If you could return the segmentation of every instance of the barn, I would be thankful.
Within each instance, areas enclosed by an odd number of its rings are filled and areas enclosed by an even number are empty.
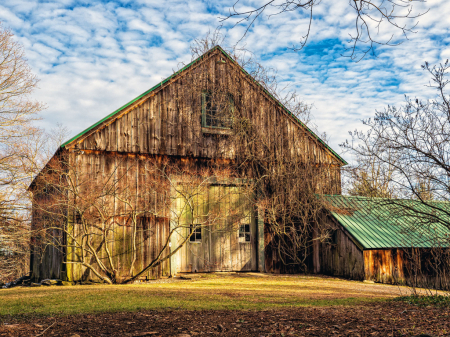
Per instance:
[[[329,239],[321,243],[317,254],[319,263],[316,267],[319,273],[358,280],[369,280],[382,283],[401,284],[409,284],[422,287],[443,288],[448,289],[450,282],[449,273],[450,262],[448,249],[450,241],[450,230],[442,223],[447,219],[449,206],[447,202],[430,201],[428,206],[417,200],[394,200],[379,198],[372,198],[353,196],[330,195],[321,197],[329,204],[327,214],[323,218],[324,222],[332,222],[336,226]],[[444,221],[436,221],[437,217]]]
[[[252,177],[229,172],[229,168],[240,155],[256,143],[266,142],[271,154],[282,155],[293,162],[299,158],[322,171],[316,183],[318,193],[341,194],[340,168],[347,163],[220,47],[216,46],[175,73],[63,144],[30,186],[33,198],[31,273],[35,279],[56,278],[72,281],[95,279],[119,282],[123,280],[169,276],[182,272],[227,271],[250,271],[283,272],[271,241],[264,219],[264,208],[247,202],[250,193],[244,189]],[[264,135],[258,142],[236,137],[237,134],[248,134],[250,129]]]

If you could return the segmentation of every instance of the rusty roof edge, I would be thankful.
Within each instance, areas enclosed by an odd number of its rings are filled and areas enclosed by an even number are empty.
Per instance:
[[[202,59],[208,54],[217,49],[221,52],[236,65],[259,86],[263,89],[263,91],[267,94],[281,107],[291,116],[315,138],[321,143],[337,158],[345,165],[349,164],[341,157],[318,136],[290,111],[264,87],[257,81],[225,51],[218,45],[216,45],[204,54],[199,57],[165,79],[142,94],[92,125],[67,141],[60,146],[64,148],[68,145],[93,129],[118,113],[152,92],[158,88],[161,87],[170,80]]]

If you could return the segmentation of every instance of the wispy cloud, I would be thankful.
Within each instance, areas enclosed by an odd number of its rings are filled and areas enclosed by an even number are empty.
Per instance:
[[[17,38],[25,47],[30,64],[41,80],[36,97],[50,106],[43,114],[42,125],[50,130],[57,122],[66,124],[75,134],[90,125],[168,76],[182,64],[190,61],[189,45],[192,40],[204,36],[208,30],[215,29],[234,1],[120,1],[90,1],[58,0],[42,2],[37,0],[3,0],[0,6],[0,20],[15,33]],[[345,1],[324,1],[316,8],[310,39],[306,48],[296,54],[288,48],[298,43],[307,30],[308,20],[306,13],[298,12],[259,18],[240,43],[256,54],[265,65],[276,68],[281,80],[295,89],[306,102],[314,104],[315,122],[320,130],[330,135],[332,147],[339,151],[338,144],[348,138],[347,132],[361,126],[360,120],[372,116],[376,109],[381,109],[389,104],[401,104],[404,95],[432,97],[433,92],[425,87],[427,76],[419,67],[425,60],[434,63],[450,58],[450,24],[447,19],[450,14],[450,7],[442,0],[420,5],[429,7],[431,11],[420,19],[416,34],[410,34],[409,39],[397,47],[376,47],[376,57],[368,56],[357,64],[344,57],[349,34],[353,32],[354,16]],[[223,30],[226,34],[225,44],[230,46],[240,40],[246,28],[245,23],[233,27],[233,21],[226,21]],[[392,31],[388,29],[380,32],[380,38],[387,38]],[[256,6],[256,1],[245,1],[242,6]]]

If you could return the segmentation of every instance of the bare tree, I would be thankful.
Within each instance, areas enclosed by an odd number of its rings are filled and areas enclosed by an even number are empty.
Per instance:
[[[38,82],[27,63],[22,46],[14,41],[11,31],[0,26],[0,206],[0,281],[9,281],[27,272],[28,260],[29,223],[28,212],[29,201],[26,189],[36,171],[35,159],[38,154],[35,141],[39,133],[38,129],[33,126],[32,122],[38,118],[37,113],[44,107],[41,103],[33,101],[30,96]]]
[[[319,195],[340,193],[339,166],[334,166],[327,163],[319,163],[304,147],[305,137],[300,133],[286,145],[284,134],[268,134],[246,119],[235,119],[234,129],[237,131],[233,139],[236,143],[237,168],[246,176],[252,177],[247,186],[249,198],[256,207],[261,210],[265,228],[266,257],[277,263],[277,267],[272,266],[268,260],[267,268],[271,271],[273,267],[279,271],[308,271],[308,262],[311,257],[313,245],[324,241],[329,238],[330,231],[334,229],[331,223],[320,221],[327,206],[326,202]],[[304,150],[292,153],[291,149],[303,149]],[[241,147],[237,144],[246,144]]]
[[[393,198],[396,196],[396,192],[392,182],[392,177],[394,173],[394,169],[393,165],[383,165],[375,157],[364,157],[356,156],[356,164],[343,169],[344,179],[344,188],[346,193],[355,196],[362,196],[374,198],[376,197],[383,198]],[[390,158],[389,162],[394,164],[397,160],[394,158]]]
[[[450,108],[447,77],[450,66],[448,62],[431,67],[427,62],[422,67],[432,77],[428,86],[437,90],[437,96],[433,99],[425,100],[406,98],[405,104],[400,107],[390,106],[376,113],[374,118],[362,122],[370,129],[366,132],[356,131],[351,134],[352,140],[340,145],[356,157],[356,165],[351,169],[364,173],[363,179],[357,180],[350,189],[350,193],[372,197],[383,197],[371,200],[375,207],[381,206],[388,210],[387,216],[409,224],[405,231],[413,233],[425,232],[423,237],[427,237],[428,250],[415,249],[423,246],[422,237],[405,245],[412,247],[404,250],[408,260],[409,283],[415,288],[423,286],[448,289],[449,272],[448,259],[450,243],[448,234],[450,230],[450,208],[448,202],[450,198]],[[424,284],[434,276],[435,284]]]
[[[169,161],[153,162],[146,158],[131,161],[126,157],[113,161],[109,172],[97,176],[87,169],[82,160],[71,160],[63,155],[58,159],[54,159],[38,177],[34,184],[34,229],[35,236],[34,253],[37,258],[57,252],[64,255],[67,273],[83,273],[82,279],[93,278],[109,283],[125,283],[134,281],[165,262],[182,248],[190,238],[203,228],[223,231],[237,222],[239,214],[234,209],[227,210],[213,205],[220,205],[222,198],[230,198],[230,194],[237,193],[233,189],[227,195],[223,194],[214,200],[207,199],[211,184],[223,181],[229,184],[232,180],[229,170],[208,166],[200,168]],[[156,246],[152,247],[154,254],[141,254],[151,241]],[[233,221],[221,221],[232,217]],[[204,203],[208,203],[207,212],[205,207]]]
[[[318,226],[319,217],[323,215],[325,204],[318,194],[323,193],[340,193],[340,166],[320,161],[307,145],[310,133],[306,125],[311,126],[313,119],[311,115],[311,106],[300,99],[295,91],[291,91],[279,83],[274,69],[264,67],[251,52],[243,48],[229,48],[228,52],[232,59],[247,71],[274,99],[282,104],[298,121],[298,131],[287,140],[286,134],[279,129],[274,129],[270,132],[259,125],[257,121],[248,118],[248,111],[252,111],[251,101],[244,100],[245,94],[238,85],[232,86],[225,80],[218,81],[208,87],[209,103],[206,110],[211,109],[211,120],[215,120],[230,128],[225,148],[231,149],[234,160],[233,170],[241,175],[243,179],[250,178],[245,185],[247,197],[256,209],[263,210],[261,215],[265,224],[265,242],[267,251],[275,254],[273,260],[277,260],[284,270],[306,270],[313,244],[327,239],[331,229],[328,225]],[[196,55],[200,55],[222,38],[217,29],[208,39],[195,41],[193,49]],[[191,87],[190,95],[201,89]],[[200,106],[192,106],[193,111],[200,109]]]
[[[437,98],[425,101],[406,97],[406,104],[399,108],[392,106],[387,107],[384,111],[377,112],[374,118],[362,122],[369,128],[368,132],[355,131],[351,133],[352,141],[341,144],[343,148],[355,155],[359,164],[374,167],[379,172],[383,172],[382,176],[395,192],[397,198],[415,199],[433,208],[433,204],[430,200],[446,201],[450,200],[450,169],[449,154],[450,124],[450,110],[449,97],[446,90],[449,65],[447,61],[446,63],[431,67],[426,63],[422,68],[432,76],[429,86],[435,88],[438,92]],[[377,184],[378,175],[369,175],[368,180],[370,184]]]
[[[405,19],[412,20],[416,19],[426,13],[424,12],[413,13],[413,4],[426,2],[423,0],[364,0],[354,1],[352,0],[348,2],[348,9],[353,12],[355,19],[355,31],[350,37],[350,45],[346,51],[350,52],[346,55],[353,60],[360,60],[368,53],[374,50],[375,46],[379,45],[394,46],[399,44],[395,38],[395,33],[387,34],[388,38],[384,38],[380,31],[384,29],[393,29],[403,36],[407,39],[409,34],[414,32],[417,22],[414,22],[409,25],[404,23]],[[303,36],[299,38],[299,44],[292,46],[292,50],[298,51],[304,48],[310,35],[313,22],[314,13],[315,8],[319,6],[327,6],[320,0],[267,0],[255,6],[246,2],[241,0],[236,0],[229,12],[221,21],[234,19],[236,21],[235,26],[244,22],[248,25],[242,38],[247,34],[251,26],[255,25],[258,19],[266,14],[268,19],[273,16],[282,15],[286,15],[291,12],[305,11],[309,17],[309,24]],[[364,47],[359,48],[360,44]]]

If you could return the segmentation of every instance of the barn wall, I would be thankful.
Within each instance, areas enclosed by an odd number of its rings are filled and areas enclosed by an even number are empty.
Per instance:
[[[335,221],[325,214],[319,218],[318,222],[311,231],[311,239],[312,245],[302,254],[307,254],[304,258],[304,266],[284,264],[280,258],[276,248],[277,244],[267,230],[265,233],[265,271],[273,273],[297,273],[302,272],[328,275],[341,277],[358,280],[364,280],[364,260],[363,251]],[[329,230],[331,234],[329,239],[324,241],[319,236],[319,226],[322,231]]]
[[[50,209],[50,214],[41,211],[41,207],[37,207],[37,202],[41,205],[50,202],[52,198],[52,190],[45,190],[41,187],[35,187],[32,200],[32,211],[31,232],[35,235],[31,238],[30,247],[30,267],[31,277],[34,281],[51,278],[60,278],[63,271],[65,271],[65,267],[62,263],[64,259],[64,255],[65,249],[59,244],[64,241],[64,236],[62,232],[56,228],[49,230],[53,239],[49,241],[47,236],[43,233],[43,219],[51,219],[55,218],[56,209]],[[47,165],[59,162],[59,155],[55,155]],[[46,179],[38,176],[36,185],[40,185],[39,181],[41,182]]]
[[[114,193],[103,196],[106,215],[111,217],[106,227],[110,230],[107,241],[120,280],[136,274],[152,261],[162,249],[168,237],[174,210],[169,203],[181,204],[181,200],[174,199],[172,188],[161,181],[152,182],[147,172],[156,167],[161,167],[161,162],[168,158],[141,155],[109,153],[87,150],[68,153],[69,165],[73,171],[73,180],[77,182],[77,193],[82,196],[91,197],[98,195],[103,190],[97,190],[115,180]],[[228,183],[212,185],[203,201],[197,200],[198,207],[205,207],[201,215],[211,214],[212,210],[208,208],[212,200],[217,208],[222,210],[218,217],[218,221],[209,228],[203,228],[202,243],[187,243],[172,261],[172,272],[211,271],[253,271],[258,270],[258,232],[254,210],[248,208],[248,201],[237,186]],[[47,246],[43,255],[36,252],[33,262],[33,272],[36,278],[60,278],[72,281],[83,281],[97,278],[92,271],[76,262],[81,262],[79,248],[74,248],[74,241],[67,236],[67,247],[57,247]],[[80,240],[83,234],[82,225],[74,212],[67,214],[67,229],[76,240]],[[144,275],[153,278],[170,275],[170,261],[167,260]],[[139,219],[136,230],[130,223],[131,207],[121,200],[127,200],[131,202],[132,207],[147,211]],[[243,242],[239,238],[239,227],[241,223],[251,223],[251,242]],[[136,259],[130,275],[131,263],[133,259],[132,248],[134,235],[136,239]],[[106,266],[109,262],[106,254],[102,248],[99,258]],[[91,238],[94,246],[101,246],[100,236]],[[97,261],[93,257],[87,262],[97,268]],[[90,225],[89,232],[100,234],[99,230]],[[173,166],[181,163],[188,164],[185,160],[174,160]],[[183,214],[186,224],[192,215]],[[238,210],[243,216],[238,215],[227,210]],[[167,247],[161,256],[170,254]],[[38,225],[39,218],[32,221]],[[194,167],[203,165],[195,162]],[[36,193],[36,197],[46,197]],[[187,227],[183,236],[188,234]],[[174,183],[178,178],[172,177]]]
[[[63,252],[55,246],[50,245],[46,246],[34,245],[32,244],[30,260],[31,277],[35,281],[45,279],[53,279],[61,277],[61,271],[63,271],[64,267],[62,263],[64,256]]]
[[[109,219],[106,225],[108,231],[107,244],[120,279],[134,275],[153,260],[162,249],[169,232],[169,210],[164,201],[167,193],[163,188],[154,189],[156,184],[146,172],[153,165],[148,157],[87,152],[67,153],[64,162],[77,186],[69,189],[69,198],[73,198],[74,190],[80,195],[79,199],[96,197],[103,202],[104,213]],[[98,278],[89,269],[76,262],[80,262],[80,249],[72,246],[76,245],[69,235],[60,235],[61,241],[50,244],[38,236],[34,237],[35,245],[33,252],[31,269],[35,278],[60,278],[72,281],[81,281]],[[52,193],[43,193],[35,186],[33,219],[32,223],[33,229],[55,224],[45,219],[45,210],[40,212],[36,208],[43,210],[47,199],[59,205],[64,204],[63,200],[52,200]],[[72,208],[68,213],[66,208],[65,215],[59,224],[66,227],[68,232],[79,242],[84,232],[80,221]],[[169,274],[169,261],[164,262],[147,273],[142,277],[154,278]],[[135,229],[131,222],[132,208],[139,211]],[[104,249],[100,249],[100,260],[108,266],[108,260]],[[39,178],[44,186],[46,180],[59,177],[56,173]],[[100,236],[92,235],[92,244],[97,247],[101,245]],[[101,224],[92,223],[88,232],[100,234],[100,230],[93,227]],[[136,243],[134,267],[130,270],[134,257],[132,253],[133,237]],[[100,190],[106,186],[111,187],[108,193],[101,196],[104,191]],[[96,260],[92,258],[87,262],[97,267]],[[167,249],[162,253],[163,258],[169,253]],[[78,207],[83,208],[83,200]]]
[[[359,247],[349,238],[349,236],[340,229],[333,232],[331,242],[325,242],[320,244],[321,252],[319,256],[320,266],[320,270],[322,274],[337,276],[357,280],[364,280],[364,260],[363,253]]]
[[[405,260],[404,251],[401,249],[373,249],[373,250],[364,250],[365,279],[377,282],[394,284],[401,283],[405,283]]]
[[[364,280],[364,257],[362,248],[351,237],[347,232],[330,217],[325,216],[320,219],[324,222],[320,225],[336,229],[331,232],[329,239],[323,242],[318,243],[314,246],[313,259],[313,269],[315,273],[321,273],[327,275],[337,276],[357,280]]]
[[[112,254],[114,264],[118,270],[119,278],[125,278],[136,274],[152,261],[163,248],[169,232],[169,210],[165,202],[168,191],[162,189],[154,190],[155,186],[149,181],[152,177],[146,172],[154,166],[150,158],[134,155],[111,153],[88,152],[82,153],[71,154],[71,162],[77,172],[81,172],[78,178],[80,194],[89,194],[97,187],[112,179],[116,181],[116,191],[114,195],[109,195],[104,198],[110,198],[104,203],[111,209],[105,213],[114,217],[110,221],[109,249]],[[95,279],[95,275],[80,264],[71,264],[66,272],[68,280]],[[159,266],[149,271],[142,277],[154,278],[169,275],[169,262],[165,261]],[[135,229],[131,223],[132,209],[146,212],[139,215]],[[73,215],[74,222],[71,226],[75,236],[81,234],[80,225],[76,220],[77,216]],[[77,261],[77,249],[68,250],[68,260]],[[132,250],[134,236],[136,243],[136,255],[133,268],[130,272],[131,265],[134,258]],[[102,262],[107,263],[107,257],[103,250]],[[169,254],[167,248],[161,256]],[[96,265],[95,260],[91,259],[91,264]],[[131,207],[125,202],[130,202]]]
[[[449,254],[448,250],[440,248],[394,248],[392,249],[373,249],[364,251],[365,269],[365,278],[377,282],[396,284],[405,284],[411,286],[432,289],[450,289],[449,266]]]

